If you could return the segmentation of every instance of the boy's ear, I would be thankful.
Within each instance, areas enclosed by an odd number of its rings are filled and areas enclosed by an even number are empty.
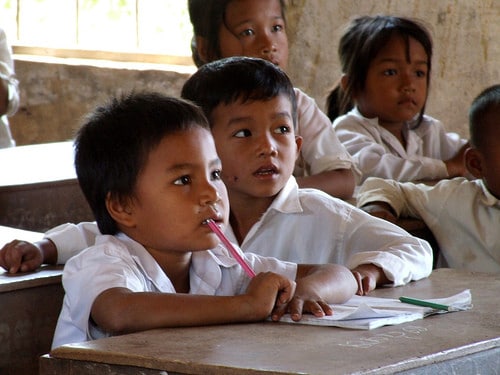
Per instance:
[[[108,192],[106,199],[106,206],[107,210],[110,215],[117,223],[122,225],[126,227],[135,227],[135,219],[131,205],[131,200],[122,198],[117,196],[116,194],[112,194]]]
[[[197,36],[195,37],[196,43],[196,47],[197,53],[199,58],[203,64],[207,63],[209,61],[208,56],[208,43],[206,37]]]
[[[471,147],[466,150],[464,155],[466,168],[475,178],[483,178],[483,157],[479,150],[475,148]]]
[[[295,140],[297,148],[296,155],[296,160],[299,157],[301,148],[302,147],[303,139],[301,136],[296,135],[295,138]]]

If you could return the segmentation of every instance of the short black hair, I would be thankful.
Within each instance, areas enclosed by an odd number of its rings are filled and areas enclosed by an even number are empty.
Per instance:
[[[75,149],[75,167],[79,183],[94,215],[101,233],[106,234],[115,234],[119,231],[116,223],[109,214],[106,207],[106,197],[110,194],[121,199],[133,196],[138,176],[147,160],[149,154],[161,141],[164,137],[198,127],[209,129],[208,122],[201,109],[186,100],[169,97],[159,93],[151,92],[131,93],[112,98],[109,102],[96,108],[88,114],[77,134],[74,145]]]
[[[265,101],[283,95],[289,99],[292,105],[292,116],[295,129],[297,122],[297,106],[294,88],[289,78],[281,68],[264,59],[248,57],[230,57],[208,63],[199,68],[185,83],[181,92],[182,97],[195,103],[201,107],[209,120],[214,109],[221,104],[230,104],[239,101],[243,103],[256,100]]]
[[[489,123],[493,121],[486,121],[491,116],[496,114],[497,118],[500,118],[500,84],[495,84],[483,90],[473,101],[469,110],[469,122],[470,144],[476,148],[481,149],[484,145],[489,133],[489,127],[493,126],[497,126],[497,124]]]

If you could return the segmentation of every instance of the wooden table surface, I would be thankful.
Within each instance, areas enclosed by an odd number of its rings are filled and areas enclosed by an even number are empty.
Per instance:
[[[429,278],[400,287],[375,290],[374,296],[395,298],[404,295],[420,298],[435,298],[451,296],[465,289],[471,290],[474,307],[468,311],[444,314],[394,326],[388,326],[368,331],[266,322],[262,323],[154,330],[59,347],[41,359],[41,374],[136,374],[174,374],[384,374],[393,373],[430,374],[438,373],[471,374],[475,373],[494,374],[500,367],[500,315],[499,311],[500,275],[473,273],[439,268]]]

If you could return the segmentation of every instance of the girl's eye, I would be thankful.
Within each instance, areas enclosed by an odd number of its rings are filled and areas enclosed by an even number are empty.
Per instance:
[[[248,137],[252,134],[251,133],[248,129],[242,129],[234,134],[234,137],[241,138]]]
[[[272,28],[273,31],[276,32],[283,31],[284,29],[285,28],[281,25],[274,25]]]
[[[191,181],[191,180],[190,176],[186,175],[184,176],[182,176],[174,181],[174,185],[186,185],[190,183]]]
[[[387,69],[382,73],[386,76],[392,76],[396,74],[397,73],[396,69]]]
[[[246,29],[244,30],[238,34],[243,37],[250,36],[254,35],[255,34],[253,30],[251,29]]]
[[[416,76],[422,78],[426,77],[427,75],[426,71],[420,70],[416,72]]]
[[[221,172],[222,174],[221,170],[214,170],[216,171],[212,172],[212,179],[215,180],[220,180],[221,178]]]
[[[275,129],[275,133],[284,134],[290,133],[291,132],[291,128],[287,125],[282,125]]]

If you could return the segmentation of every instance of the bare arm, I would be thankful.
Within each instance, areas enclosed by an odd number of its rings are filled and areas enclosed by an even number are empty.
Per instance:
[[[267,318],[275,306],[286,305],[294,294],[295,286],[294,282],[273,272],[260,273],[252,279],[246,293],[238,296],[212,296],[169,293],[133,292],[124,288],[112,288],[105,291],[96,298],[92,306],[91,315],[96,324],[106,331],[116,334],[165,327],[194,326],[216,324],[259,321]]]
[[[5,114],[7,113],[8,103],[8,83],[4,79],[0,79],[0,116]]]
[[[351,169],[337,169],[335,170],[327,171],[314,175],[302,177],[295,177],[300,188],[315,188],[323,191],[335,197],[346,200],[352,197],[355,186],[355,177]]]
[[[379,201],[375,201],[365,205],[360,208],[366,212],[371,214],[373,216],[381,218],[390,222],[395,223],[397,219],[397,215],[392,207],[386,202]]]

